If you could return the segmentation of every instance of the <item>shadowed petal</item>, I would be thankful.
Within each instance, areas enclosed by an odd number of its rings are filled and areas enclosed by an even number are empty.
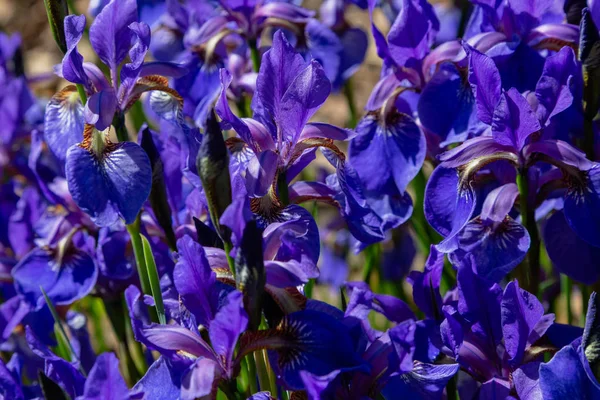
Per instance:
[[[113,353],[104,353],[99,356],[88,376],[84,388],[84,398],[91,400],[118,399],[125,399],[129,397],[129,390],[124,380],[119,371],[119,361]]]
[[[526,143],[527,139],[531,134],[540,130],[541,128],[538,118],[534,113],[526,99],[515,89],[511,88],[508,92],[503,93],[500,97],[500,101],[494,111],[492,121],[492,133],[494,140],[500,144],[513,147],[518,151],[522,149]]]
[[[564,214],[570,226],[577,234],[582,239],[594,246],[600,246],[600,164],[596,164],[583,174],[585,181],[580,185],[576,185],[569,190],[564,201]]]
[[[133,33],[128,26],[137,20],[137,4],[135,0],[112,0],[98,15],[90,28],[90,42],[95,51],[103,62],[112,69],[116,71],[117,66],[124,60],[130,47]]]

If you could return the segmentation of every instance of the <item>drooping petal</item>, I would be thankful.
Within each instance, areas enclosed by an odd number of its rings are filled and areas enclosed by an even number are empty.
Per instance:
[[[548,363],[544,363],[540,364],[539,377],[541,391],[544,399],[555,400],[568,398],[591,399],[596,399],[600,397],[600,391],[589,379],[581,362],[579,353],[573,346],[568,345],[556,353]]]
[[[542,395],[539,383],[539,370],[540,362],[533,362],[524,365],[517,369],[513,373],[513,380],[516,391],[520,399],[527,400],[534,400],[542,398]]]
[[[509,183],[492,190],[487,196],[482,208],[480,216],[482,220],[493,223],[502,222],[512,209],[515,201],[519,193],[518,186],[514,183]]]
[[[514,151],[511,146],[502,145],[491,137],[487,136],[480,136],[468,140],[456,147],[441,154],[439,158],[443,163],[444,167],[456,168],[470,163],[477,164],[483,160],[491,161],[495,159],[505,159],[514,162],[518,159],[512,154]],[[478,168],[481,168],[481,163]]]
[[[542,141],[538,141],[528,144],[523,150],[523,154],[527,157],[535,157],[536,153],[549,157],[556,162],[572,166],[582,171],[590,170],[593,167],[594,163],[586,158],[585,153],[564,141],[558,140],[544,140]]]
[[[335,370],[348,371],[360,369],[364,370],[365,365],[354,349],[354,345],[347,327],[340,321],[322,312],[311,310],[303,310],[285,316],[277,328],[264,332],[262,338],[255,340],[252,335],[248,336],[242,344],[242,349],[265,348],[275,351],[270,352],[271,365],[284,383],[287,388],[298,390],[304,387],[299,371],[306,371],[314,375],[321,376],[331,373]]]
[[[526,99],[515,89],[511,88],[508,92],[503,93],[500,98],[499,102],[494,111],[492,121],[492,134],[495,141],[503,145],[510,146],[519,151],[523,148],[531,134],[541,129],[540,123]]]
[[[196,361],[192,366],[187,374],[181,379],[181,400],[192,400],[200,398],[209,398],[215,394],[222,374],[222,371],[218,364],[213,360],[207,358],[203,358]]]
[[[511,281],[506,287],[501,303],[502,311],[502,323],[503,335],[507,352],[510,357],[509,362],[515,365],[519,365],[522,361],[529,337],[535,326],[544,314],[544,310],[543,306],[535,296],[519,287],[517,281]]]
[[[349,144],[350,161],[358,173],[366,189],[374,192],[390,191],[389,185],[395,185],[399,192],[403,193],[410,182],[417,174],[424,161],[426,150],[425,136],[410,117],[397,111],[392,111],[385,117],[385,121],[379,121],[379,113],[369,113],[361,121],[356,129],[358,134]]]
[[[398,397],[407,398],[413,398],[432,399],[441,398],[445,387],[450,379],[452,379],[459,369],[459,364],[446,364],[438,365],[422,363],[417,363],[411,372],[392,378],[382,391],[382,394],[387,398],[394,398]]]
[[[51,99],[46,107],[44,122],[44,139],[53,154],[64,164],[65,161],[68,148],[82,141],[84,125],[83,108],[75,87],[71,85],[56,93]]]
[[[183,371],[176,365],[170,365],[167,359],[161,356],[150,366],[145,374],[135,385],[131,391],[132,397],[139,395],[144,395],[149,396],[150,394],[157,397],[166,399],[171,398],[177,398],[181,392],[180,386],[181,377]]]
[[[120,63],[124,60],[130,47],[133,34],[129,27],[133,23],[137,21],[137,2],[134,0],[112,0],[98,15],[90,28],[90,41],[92,46],[99,57],[105,64],[115,71]]]
[[[76,204],[83,210],[88,213],[98,226],[110,226],[122,217],[127,224],[132,223],[150,193],[152,177],[152,172],[149,160],[144,150],[137,144],[130,142],[125,142],[113,146],[98,159],[94,153],[77,145],[68,149],[65,170],[70,192]]]
[[[543,232],[544,241],[549,256],[555,268],[560,272],[579,282],[591,284],[600,279],[600,267],[597,261],[600,256],[600,248],[591,245],[579,237],[570,227],[562,211],[554,213],[546,222]]]
[[[564,201],[564,214],[571,228],[576,232],[579,237],[593,246],[600,246],[600,164],[596,164],[583,174],[584,180],[581,184],[576,184],[568,191]]]
[[[438,245],[438,249],[443,252],[451,251],[457,247],[454,237],[458,234],[471,218],[476,206],[476,201],[475,194],[470,187],[463,187],[460,183],[460,179],[456,170],[451,168],[446,168],[440,165],[434,171],[430,177],[425,190],[424,212],[427,219],[433,228],[446,238]]]
[[[213,288],[216,281],[216,275],[212,270],[207,259],[203,247],[187,235],[177,241],[178,259],[173,272],[173,276],[174,284],[181,298],[181,300],[186,307],[195,317],[197,323],[208,328],[216,310],[217,300],[216,294]]]
[[[86,380],[84,388],[84,399],[97,400],[116,398],[122,398],[124,399],[129,397],[129,390],[124,380],[119,371],[119,361],[113,353],[103,353],[97,359]]]
[[[496,225],[487,223],[478,218],[471,221],[457,234],[458,249],[449,255],[452,263],[459,264],[467,257],[471,257],[477,274],[490,281],[498,282],[518,265],[524,258],[530,246],[530,237],[527,229],[507,215],[503,222]]]
[[[57,258],[58,254],[55,250],[36,248],[27,255],[13,268],[12,272],[17,292],[23,296],[27,302],[38,309],[42,308],[45,303],[40,287],[44,289],[48,296],[55,305],[67,305],[87,295],[95,285],[97,277],[97,268],[92,258],[84,252],[79,250],[68,251],[62,259]]]

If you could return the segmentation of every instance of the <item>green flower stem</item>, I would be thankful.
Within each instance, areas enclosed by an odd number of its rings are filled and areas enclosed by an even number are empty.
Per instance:
[[[121,297],[112,299],[103,299],[105,308],[115,334],[118,340],[118,345],[117,352],[119,356],[119,360],[123,363],[123,370],[126,380],[132,384],[138,381],[143,376],[139,373],[138,368],[134,362],[127,345],[127,330],[126,326],[128,322],[125,318],[128,314],[124,309]]]
[[[517,179],[517,183],[519,191],[520,201],[521,220],[528,232],[530,237],[530,247],[526,258],[517,269],[516,274],[519,280],[520,286],[531,293],[537,296],[539,287],[540,263],[540,239],[536,220],[535,219],[535,208],[529,202],[529,189],[528,170],[525,168],[520,170]]]
[[[266,365],[264,357],[264,351],[259,350],[250,355],[254,357],[257,371],[260,388],[261,391],[270,391],[270,383]]]
[[[248,382],[250,390],[250,394],[254,394],[259,391],[257,383],[257,372],[255,360],[253,354],[248,354],[245,358],[248,374]]]
[[[411,220],[417,236],[420,251],[427,257],[429,253],[431,244],[435,242],[424,213],[424,196],[427,180],[427,179],[422,168],[411,183],[412,188],[414,192],[414,202],[413,213]]]
[[[127,230],[130,235],[132,246],[134,253],[138,275],[139,275],[140,283],[143,294],[151,295],[151,288],[149,279],[147,275],[147,269],[144,256],[143,246],[140,234],[140,217],[139,214],[135,221],[131,224],[127,225]]]
[[[567,321],[570,326],[573,322],[572,297],[573,282],[570,278],[563,274],[561,274],[561,291],[565,296],[565,307],[567,314]]]
[[[283,206],[285,207],[289,205],[289,188],[288,186],[286,172],[283,171],[278,173],[277,184],[279,199]]]
[[[230,271],[231,271],[234,278],[236,277],[235,263],[233,258],[232,258],[230,254],[233,248],[233,246],[230,240],[223,240],[224,248],[224,250]]]
[[[381,251],[381,247],[380,243],[374,243],[366,248],[364,251],[365,255],[365,266],[363,272],[363,281],[370,285],[375,293],[379,287],[374,287],[374,283],[370,281],[372,281],[373,274],[379,266],[380,255]]]
[[[457,388],[457,375],[454,375],[448,382],[446,388],[447,400],[458,400],[459,398]]]
[[[153,297],[155,302],[155,306],[159,321],[162,325],[166,324],[166,317],[158,273],[155,261],[150,244],[146,237],[144,235],[140,235],[142,243],[148,278]]]
[[[250,49],[253,68],[254,72],[258,72],[260,68],[261,62],[261,58],[260,53],[257,46],[257,42],[256,39],[249,39],[248,44]]]
[[[77,91],[80,97],[83,106],[84,104],[84,107],[87,101],[87,97],[85,89],[82,84],[76,84]]]
[[[357,126],[358,122],[358,113],[356,109],[354,93],[353,86],[350,78],[344,83],[344,93],[347,101],[348,109],[350,116],[348,123],[348,128],[353,129]]]
[[[60,317],[55,307],[42,286],[39,287],[42,293],[46,303],[52,315],[55,322],[55,330],[59,344],[64,347],[64,346],[68,347],[70,354],[70,360],[75,361],[79,361],[76,353],[67,335],[63,325]],[[86,374],[82,367],[80,362],[78,362],[80,371],[85,377]]]
[[[123,113],[117,112],[114,116],[112,124],[115,128],[117,137],[119,142],[124,142],[129,140],[129,136],[125,124],[125,117]]]

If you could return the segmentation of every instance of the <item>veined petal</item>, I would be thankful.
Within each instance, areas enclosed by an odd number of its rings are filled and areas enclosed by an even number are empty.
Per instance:
[[[112,398],[129,398],[129,390],[124,380],[119,371],[119,361],[113,353],[104,353],[99,355],[85,382],[83,395],[85,399],[94,400],[100,400]]]
[[[564,214],[569,224],[579,237],[593,246],[600,246],[600,164],[595,164],[592,168],[583,173],[583,182],[573,184],[568,191],[564,201]]]
[[[184,305],[195,317],[197,323],[208,328],[216,310],[217,306],[217,294],[213,288],[216,281],[216,275],[212,270],[204,250],[202,246],[186,235],[177,241],[178,260],[173,271],[173,281]]]
[[[515,151],[509,146],[505,146],[500,144],[491,137],[487,136],[482,136],[470,139],[458,146],[441,154],[439,158],[445,168],[457,168],[467,164],[471,165],[470,169],[474,172],[485,165],[480,161],[490,161],[505,158],[515,162],[517,157],[511,154]]]
[[[349,150],[350,160],[358,173],[366,189],[370,191],[382,192],[389,185],[395,185],[399,192],[403,193],[410,182],[417,174],[424,161],[426,150],[425,136],[410,117],[395,110],[387,114],[384,121],[379,121],[379,113],[370,113],[362,119],[357,128],[357,136],[351,141]]]
[[[567,398],[594,399],[600,397],[600,390],[594,386],[588,377],[580,359],[579,352],[571,345],[567,345],[557,353],[553,357],[548,363],[543,363],[540,365],[539,376],[540,387],[544,399],[553,400],[563,399]]]
[[[132,89],[137,79],[140,74],[142,65],[150,44],[150,28],[146,23],[132,22],[128,27],[133,33],[134,43],[129,52],[130,62],[124,65],[120,72],[121,82],[119,90],[121,97],[126,97],[130,89]]]
[[[331,85],[325,74],[323,68],[317,61],[313,60],[309,65],[300,72],[288,86],[280,101],[278,113],[274,117],[279,129],[282,131],[283,139],[295,144],[299,139],[299,137],[305,125],[327,98],[331,90]]]
[[[212,346],[215,352],[219,355],[225,371],[231,371],[232,367],[234,351],[236,347],[239,337],[246,329],[248,325],[248,316],[244,308],[242,300],[242,293],[236,290],[228,294],[224,305],[220,308],[211,324],[209,331]]]
[[[347,327],[340,321],[322,312],[311,310],[303,310],[285,316],[277,328],[266,331],[260,331],[255,335],[248,335],[243,338],[241,348],[245,352],[260,348],[266,348],[274,351],[270,352],[271,365],[284,383],[287,388],[298,390],[304,388],[299,371],[306,371],[315,375],[322,376],[337,370],[347,371],[361,369],[365,370],[365,364],[354,350],[354,345]]]
[[[299,286],[307,283],[310,279],[319,278],[319,270],[315,264],[306,258],[300,262],[295,260],[283,261],[265,261],[265,268],[267,280],[267,284],[280,288],[293,287]]]
[[[162,325],[154,324],[149,327],[143,327],[142,332],[146,341],[153,349],[166,354],[182,351],[197,357],[205,357],[209,359],[216,360],[215,354],[211,348],[200,336],[181,326],[175,325]]]
[[[50,249],[36,248],[29,253],[13,268],[12,272],[17,292],[23,296],[27,302],[38,309],[42,308],[45,304],[40,287],[44,289],[54,305],[68,305],[88,294],[95,285],[97,277],[97,268],[92,258],[85,252],[78,250],[69,251],[61,260],[57,259],[57,251]]]
[[[460,264],[464,258],[471,257],[473,267],[478,275],[490,281],[498,282],[520,263],[526,255],[530,245],[530,239],[528,231],[520,224],[507,216],[499,225],[490,225],[477,218],[469,222],[457,235],[457,249],[450,256],[451,261],[456,264]]]
[[[304,23],[314,16],[315,12],[292,4],[275,2],[273,3],[267,3],[257,9],[253,15],[253,19],[264,18],[276,18],[296,23]]]
[[[516,391],[520,399],[527,400],[536,400],[542,398],[542,395],[539,383],[539,370],[540,362],[532,362],[524,365],[517,369],[513,373],[513,380]]]
[[[449,381],[459,370],[459,364],[447,364],[437,365],[422,363],[417,363],[411,372],[392,378],[388,384],[383,388],[382,393],[386,398],[395,398],[399,396],[403,398],[419,398],[430,399],[442,397],[443,391]]]
[[[98,15],[90,28],[90,41],[92,46],[102,61],[113,70],[116,70],[119,64],[124,60],[131,45],[132,32],[129,28],[129,25],[137,21],[137,4],[135,0],[112,0]]]
[[[546,124],[553,116],[565,110],[572,104],[574,96],[572,86],[576,84],[573,80],[581,74],[580,69],[572,49],[568,47],[563,47],[559,52],[547,58],[544,67],[542,75],[536,86],[535,94],[539,104],[537,112],[539,118],[542,124]]]
[[[527,101],[514,87],[507,92],[501,94],[499,102],[494,111],[492,121],[492,134],[495,141],[502,145],[508,146],[512,146],[515,150],[520,151],[526,143],[529,136],[533,133],[541,129],[540,122]]]
[[[523,150],[524,155],[528,158],[534,157],[536,152],[549,157],[550,162],[554,161],[559,163],[563,163],[576,168],[581,171],[588,171],[594,166],[593,162],[587,159],[585,153],[569,144],[566,142],[559,140],[544,140],[528,144]]]
[[[469,57],[469,69],[468,80],[471,85],[476,102],[477,115],[481,121],[488,125],[491,125],[494,111],[500,100],[501,94],[501,80],[499,71],[492,59],[469,46],[464,48]]]
[[[299,140],[302,140],[310,138],[324,138],[343,141],[346,140],[351,139],[355,136],[354,132],[328,124],[324,123],[307,123],[304,127],[299,137]]]
[[[538,26],[531,30],[526,39],[528,46],[537,49],[545,49],[557,51],[564,47],[569,47],[576,48],[579,42],[580,31],[578,26],[565,23],[549,23]]]
[[[517,281],[511,281],[506,287],[501,303],[502,311],[502,325],[503,335],[507,352],[510,357],[509,362],[513,365],[520,365],[522,361],[529,337],[538,322],[544,314],[544,307],[534,295],[520,288]]]
[[[125,142],[115,145],[110,145],[102,155],[96,155],[91,151],[78,145],[73,146],[68,150],[65,171],[70,192],[76,204],[83,210],[90,215],[93,221],[100,226],[109,226],[116,222],[120,215],[128,225],[133,222],[150,192],[152,179],[152,172],[149,160],[144,150],[137,144],[130,142]]]
[[[194,400],[200,398],[210,398],[216,395],[217,389],[222,377],[223,371],[213,359],[203,358],[195,361],[189,371],[181,380],[181,390],[180,395],[182,400]]]
[[[431,250],[423,271],[412,271],[409,276],[409,282],[411,282],[413,287],[413,294],[414,302],[427,317],[438,320],[442,318],[442,299],[439,290],[444,262],[444,254],[436,250],[435,246],[431,246]]]
[[[53,154],[64,164],[67,151],[69,147],[82,141],[84,125],[83,108],[75,87],[70,85],[55,94],[51,99],[46,107],[44,122],[44,139]]]
[[[519,194],[518,188],[515,183],[509,183],[492,190],[487,196],[482,208],[480,216],[482,220],[490,222],[502,222],[510,212],[516,199]]]

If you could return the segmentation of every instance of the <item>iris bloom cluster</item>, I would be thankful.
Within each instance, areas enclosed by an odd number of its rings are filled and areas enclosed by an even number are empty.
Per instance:
[[[45,2],[50,29],[63,58],[49,73],[30,77],[25,60],[37,62],[18,34],[0,34],[0,398],[5,399],[491,399],[600,399],[600,203],[600,158],[598,114],[600,107],[600,9],[597,1],[519,0],[429,3],[425,0],[327,0],[318,5],[293,1],[91,0],[87,17],[64,0]],[[371,88],[364,82],[375,64],[377,74]],[[52,97],[39,88],[42,83],[57,88]]]

